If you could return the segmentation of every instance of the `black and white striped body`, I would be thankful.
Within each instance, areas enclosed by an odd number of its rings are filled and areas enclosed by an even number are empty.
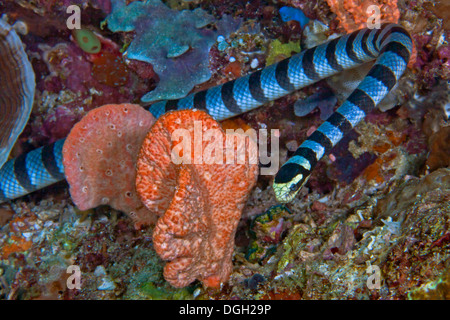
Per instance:
[[[30,193],[55,183],[64,179],[64,170],[62,162],[62,149],[65,139],[61,139],[53,143],[45,146],[22,155],[14,159],[9,160],[0,170],[0,203],[7,200],[16,198]]]
[[[182,99],[159,102],[150,106],[149,110],[156,118],[170,110],[198,108],[206,110],[217,120],[222,120],[248,111],[325,78],[377,58],[373,67],[358,87],[335,113],[323,124],[299,147],[294,156],[281,167],[275,178],[274,189],[279,202],[290,202],[307,180],[316,163],[350,130],[370,112],[395,84],[406,68],[412,48],[411,38],[403,28],[394,24],[383,24],[380,30],[363,29],[302,52],[280,62],[246,76],[206,90],[192,94]],[[0,203],[23,195],[63,179],[62,159],[61,152],[63,140],[58,140],[52,150],[52,157],[56,163],[50,166],[59,170],[49,170],[48,157],[48,148],[44,147],[16,159],[11,160],[0,169]]]
[[[408,33],[401,27],[387,23],[379,30],[353,32],[347,40],[349,43],[353,38],[353,49],[347,52],[349,58],[353,61],[364,61],[369,57],[379,57],[365,78],[346,100],[307,140],[302,143],[293,156],[279,170],[274,181],[274,190],[279,202],[290,202],[306,182],[318,161],[327,153],[382,100],[393,87],[406,69],[412,49],[412,42]],[[327,59],[328,67],[337,70],[342,70],[339,65],[333,65],[334,55],[330,55]],[[368,41],[357,41],[357,39],[364,39],[366,36]],[[327,45],[332,45],[335,39]]]
[[[217,87],[190,95],[184,99],[159,102],[148,109],[157,117],[169,110],[197,108],[206,110],[218,120],[228,118],[250,110],[320,80],[378,58],[371,70],[358,87],[335,113],[323,124],[299,147],[294,156],[285,163],[275,177],[274,190],[279,202],[290,202],[307,180],[316,163],[382,100],[397,82],[406,68],[412,49],[412,42],[408,32],[396,24],[383,24],[380,29],[363,29],[302,52],[267,68]]]
[[[341,37],[302,52],[280,62],[248,75],[204,91],[198,92],[181,99],[162,101],[151,105],[148,109],[154,116],[158,117],[168,111],[194,108],[206,110],[218,121],[243,113],[304,87],[345,70],[350,69],[372,60],[377,57],[379,52],[377,44],[378,36],[384,29],[387,33],[395,27],[399,30],[409,39],[407,32],[402,28],[392,24],[384,24],[380,30],[363,29]]]

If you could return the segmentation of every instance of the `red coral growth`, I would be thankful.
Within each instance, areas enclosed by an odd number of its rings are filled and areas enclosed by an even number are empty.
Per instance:
[[[22,237],[21,237],[13,235],[10,238],[10,242],[5,244],[1,249],[1,258],[3,259],[7,259],[9,255],[13,253],[26,251],[30,249],[33,243],[33,242]]]
[[[153,116],[140,106],[129,104],[107,105],[92,110],[78,123],[72,129],[64,144],[63,151],[63,161],[66,178],[69,183],[71,197],[79,209],[86,210],[103,204],[107,204],[116,209],[127,213],[142,223],[149,223],[154,222],[152,216],[142,204],[136,194],[134,185],[135,177],[135,163],[141,143],[154,121]]]
[[[93,63],[92,68],[92,77],[102,84],[112,87],[118,87],[125,86],[129,81],[129,70],[122,57],[122,53],[120,52],[120,48],[117,44],[110,40],[101,36],[100,34],[94,33],[100,41],[102,50],[98,53],[88,54],[86,52],[87,59]]]
[[[431,10],[438,18],[442,19],[442,25],[445,30],[449,30],[450,28],[450,3],[447,2],[449,1],[434,1],[432,2],[425,2],[423,3],[423,7],[427,10]]]
[[[430,172],[435,170],[439,168],[446,167],[450,166],[450,127],[442,127],[439,131],[432,135],[429,139],[430,148],[430,152],[427,160],[426,165]]]
[[[144,140],[137,163],[136,189],[146,207],[160,216],[153,234],[153,241],[156,252],[165,260],[169,260],[164,270],[164,278],[175,287],[184,287],[196,279],[200,280],[208,287],[218,287],[229,278],[232,268],[232,255],[234,248],[234,237],[239,220],[248,195],[257,180],[257,161],[254,141],[245,136],[237,141],[229,151],[234,151],[232,164],[226,164],[226,141],[224,132],[220,125],[205,112],[197,110],[183,110],[168,113],[159,118]],[[189,158],[192,163],[175,164],[172,160],[174,151],[180,146],[176,141],[182,141],[184,148],[176,153],[185,159]],[[248,150],[250,158],[246,156],[245,162],[237,162],[239,152]],[[224,161],[220,164],[205,164],[219,156],[222,152]],[[215,132],[215,138],[206,138],[207,132]],[[223,150],[212,152],[211,148],[222,146]],[[179,137],[172,139],[178,133],[184,133],[181,139]],[[199,134],[205,135],[203,139]]]
[[[400,15],[397,4],[398,0],[347,0],[343,1],[333,0],[327,0],[327,2],[333,12],[336,14],[341,26],[349,33],[356,30],[366,27],[368,21],[373,15],[372,11],[367,12],[368,7],[372,5],[378,6],[380,13],[380,22],[390,22],[397,23],[399,19]]]
[[[281,289],[277,289],[268,292],[261,297],[261,300],[299,300],[302,298],[302,294],[299,292],[295,290]]]
[[[132,70],[142,79],[153,79],[156,83],[159,79],[158,75],[154,72],[153,66],[149,63],[141,61],[130,59],[128,59],[127,62],[128,67]]]
[[[436,94],[432,96],[431,103],[443,109],[439,110],[430,105],[429,110],[423,118],[422,131],[425,135],[428,141],[428,157],[421,173],[427,173],[432,172],[440,168],[450,167],[450,126],[448,126],[447,115],[442,111],[447,103],[447,99],[448,90],[446,85],[442,86],[444,94],[444,100]],[[424,105],[424,107],[428,107],[428,105]]]
[[[418,35],[414,36],[414,40],[415,45],[418,49],[417,57],[414,64],[414,68],[418,70],[419,74],[418,77],[426,87],[431,88],[435,86],[439,79],[450,79],[450,44],[445,44],[439,45],[442,34],[437,32],[432,34]],[[447,38],[450,37],[450,30],[443,34]]]
[[[228,119],[221,121],[221,125],[224,130],[230,129],[235,130],[241,129],[245,131],[246,131],[253,128],[242,119],[240,118],[231,118],[233,119]]]
[[[38,93],[35,99],[40,107],[34,109],[29,125],[31,130],[30,139],[36,147],[45,143],[50,143],[67,136],[72,126],[82,118],[88,111],[100,106],[113,103],[126,103],[148,91],[148,85],[142,81],[129,69],[124,69],[124,65],[116,47],[102,38],[100,38],[102,45],[102,51],[97,54],[88,54],[84,52],[75,44],[71,42],[62,42],[53,46],[41,44],[33,53],[37,57],[33,66],[36,70],[45,69],[36,73]],[[101,67],[101,60],[105,63],[112,57],[116,57],[115,65]],[[126,75],[128,82],[119,88],[110,86],[116,83],[123,83]],[[50,104],[44,101],[52,101],[56,99],[58,107],[49,108]],[[102,58],[103,52],[110,57],[107,59]],[[119,68],[117,64],[122,64]]]
[[[234,79],[240,77],[241,77],[242,73],[241,63],[239,61],[235,61],[230,63],[226,66],[225,66],[223,70],[224,74],[229,75]]]
[[[115,54],[106,52],[100,54],[98,58],[94,60],[94,63],[92,69],[92,76],[98,81],[103,84],[113,87],[117,87],[124,86],[128,81],[128,70],[120,55]]]

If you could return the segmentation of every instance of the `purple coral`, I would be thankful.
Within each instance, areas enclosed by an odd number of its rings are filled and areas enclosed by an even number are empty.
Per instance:
[[[62,41],[54,45],[40,44],[34,53],[34,57],[40,57],[32,61],[41,69],[46,69],[38,78],[37,86],[42,92],[37,95],[36,99],[39,106],[33,113],[31,124],[31,140],[37,145],[44,141],[53,142],[66,136],[74,124],[78,121],[90,110],[99,106],[111,103],[121,103],[133,101],[135,94],[142,94],[146,88],[139,81],[136,75],[131,75],[126,83],[120,90],[98,81],[93,73],[93,63],[88,60],[92,57],[82,51],[75,43]]]
[[[418,49],[418,53],[414,67],[418,70],[420,70],[420,77],[422,82],[429,88],[433,87],[438,82],[439,78],[447,80],[450,78],[450,44],[443,44],[436,48],[436,47],[431,44],[435,41],[431,35],[419,35],[414,37]],[[450,32],[447,32],[447,37],[450,36]]]

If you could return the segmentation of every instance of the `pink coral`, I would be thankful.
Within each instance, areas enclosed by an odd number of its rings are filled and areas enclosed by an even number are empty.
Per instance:
[[[233,160],[231,164],[206,164],[219,155],[214,152],[214,156],[207,151],[214,145],[223,145],[224,158],[227,150],[225,135],[219,124],[205,112],[196,110],[182,110],[168,113],[159,118],[144,140],[137,163],[136,189],[144,204],[153,212],[160,216],[153,234],[154,248],[164,260],[169,260],[164,269],[164,278],[175,287],[184,287],[196,279],[201,280],[205,286],[217,288],[229,278],[232,268],[232,254],[234,250],[234,237],[239,220],[248,195],[257,180],[257,165],[254,141],[246,136],[233,146]],[[202,162],[174,164],[171,153],[177,145],[172,140],[173,135],[181,130],[187,134],[182,140],[187,139],[191,152],[182,149],[179,155],[183,157],[187,156],[194,160],[195,148],[201,149]],[[194,135],[200,123],[203,134],[210,130],[216,130],[214,142],[200,138],[200,145]],[[241,150],[249,150],[249,156],[242,165],[236,160]]]
[[[53,142],[66,136],[73,124],[77,122],[90,110],[103,105],[113,103],[127,103],[148,90],[147,85],[133,72],[127,68],[118,52],[117,45],[100,37],[102,45],[102,51],[98,54],[86,54],[73,42],[62,42],[52,45],[53,41],[45,44],[39,44],[35,56],[41,58],[34,61],[41,71],[37,73],[37,87],[39,91],[35,98],[38,106],[33,112],[32,120],[30,124],[32,140],[35,144]],[[120,88],[113,87],[120,83]]]
[[[63,151],[63,161],[66,178],[69,183],[71,197],[79,209],[85,210],[102,205],[107,204],[116,209],[129,214],[138,220],[139,224],[154,222],[153,217],[142,204],[136,194],[134,185],[135,177],[135,164],[140,145],[150,127],[154,121],[153,116],[139,105],[123,104],[121,105],[106,105],[92,110],[78,123],[72,129],[64,144]]]

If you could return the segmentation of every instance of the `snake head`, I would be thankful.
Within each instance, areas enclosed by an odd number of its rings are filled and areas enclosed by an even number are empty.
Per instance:
[[[287,163],[281,167],[274,179],[273,187],[277,200],[281,203],[287,203],[292,201],[303,186],[307,181],[311,172],[298,163],[293,162],[291,163]]]

